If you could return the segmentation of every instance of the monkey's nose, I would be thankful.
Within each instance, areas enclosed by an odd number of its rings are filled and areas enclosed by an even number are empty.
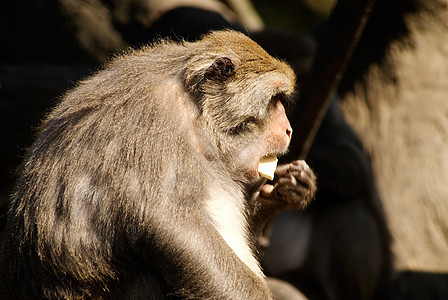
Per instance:
[[[286,135],[287,135],[290,140],[292,136],[292,128],[287,128],[286,131]]]

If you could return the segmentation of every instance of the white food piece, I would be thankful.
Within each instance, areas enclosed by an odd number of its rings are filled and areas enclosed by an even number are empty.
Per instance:
[[[258,167],[258,172],[261,176],[266,178],[270,180],[273,180],[275,171],[277,166],[278,160],[276,156],[267,156],[269,157],[264,157],[260,159]]]

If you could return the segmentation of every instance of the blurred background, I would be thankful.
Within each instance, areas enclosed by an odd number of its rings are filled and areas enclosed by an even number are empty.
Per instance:
[[[361,1],[357,4],[348,0],[227,0],[84,0],[3,0],[0,4],[0,130],[2,144],[0,160],[0,231],[4,224],[8,198],[13,189],[15,172],[41,121],[65,91],[96,70],[107,60],[130,47],[139,47],[160,38],[195,40],[209,30],[231,28],[245,32],[272,54],[290,63],[298,75],[297,111],[304,104],[318,101],[305,92],[311,87],[328,91],[324,119],[315,121],[320,128],[306,158],[318,176],[318,194],[313,204],[303,212],[292,212],[281,215],[260,241],[261,258],[266,274],[289,282],[311,299],[448,299],[448,0]],[[350,33],[344,26],[362,15],[366,22],[355,37],[353,49],[344,45]],[[299,127],[301,115],[296,111],[290,111],[290,118],[296,135],[309,129]],[[293,146],[286,160],[300,157],[301,149]],[[362,2],[368,3],[361,12],[355,9]],[[322,76],[325,70],[335,71],[333,76]]]

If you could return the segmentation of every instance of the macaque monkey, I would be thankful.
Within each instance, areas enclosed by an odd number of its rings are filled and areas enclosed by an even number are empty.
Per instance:
[[[294,90],[295,75],[288,65],[270,56],[245,35],[231,31],[209,33],[199,41],[176,43],[163,40],[151,46],[129,52],[112,60],[103,69],[68,92],[43,122],[36,140],[26,155],[9,209],[5,236],[0,255],[0,294],[6,298],[23,299],[51,298],[158,299],[165,297],[188,299],[271,299],[271,294],[254,252],[256,235],[269,219],[283,209],[301,209],[313,198],[316,189],[314,173],[302,160],[277,168],[274,180],[269,182],[258,174],[259,159],[284,154],[290,142],[292,131],[283,107]]]

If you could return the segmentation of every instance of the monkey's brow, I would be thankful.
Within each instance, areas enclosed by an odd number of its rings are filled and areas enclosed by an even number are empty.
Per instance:
[[[294,92],[290,94],[287,94],[283,92],[281,92],[276,94],[271,98],[277,97],[285,107],[286,108],[288,108],[295,104],[294,97]]]

